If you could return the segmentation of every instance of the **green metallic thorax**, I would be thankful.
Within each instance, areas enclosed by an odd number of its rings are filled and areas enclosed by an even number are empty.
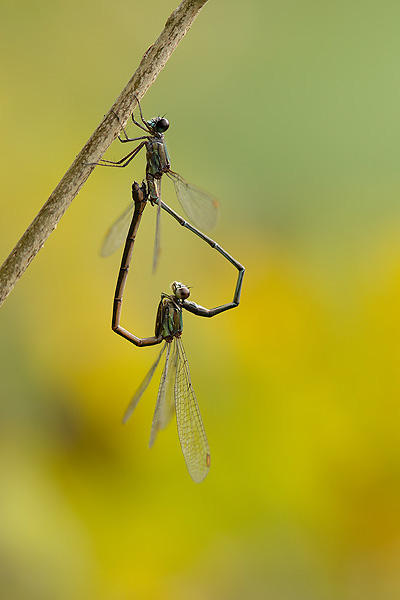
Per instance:
[[[179,300],[173,296],[169,296],[163,293],[161,296],[161,300],[159,304],[157,316],[155,333],[157,337],[160,333],[167,342],[171,342],[175,338],[181,337],[183,326],[182,309]]]
[[[170,160],[164,140],[164,135],[159,134],[160,137],[152,137],[145,143],[147,152],[147,159],[146,176],[150,200],[157,200],[158,196],[156,186],[154,180],[160,179],[164,173],[170,170]]]

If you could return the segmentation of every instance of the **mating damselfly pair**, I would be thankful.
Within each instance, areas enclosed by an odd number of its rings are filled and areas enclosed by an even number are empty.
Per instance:
[[[170,125],[163,116],[145,122],[138,102],[141,118],[145,128],[132,117],[134,123],[150,135],[130,139],[121,124],[125,138],[118,136],[121,142],[138,141],[142,142],[133,151],[117,162],[102,160],[98,164],[105,166],[126,167],[145,144],[147,152],[146,181],[140,186],[135,181],[132,187],[133,203],[109,231],[102,248],[102,255],[107,255],[119,246],[126,232],[133,208],[133,215],[126,240],[114,297],[112,329],[127,340],[140,347],[155,345],[165,341],[165,344],[132,400],[124,416],[124,423],[129,418],[149,384],[165,350],[166,358],[159,386],[149,445],[153,445],[157,432],[165,427],[175,411],[180,444],[189,473],[195,482],[201,482],[207,474],[210,466],[210,451],[195,393],[191,381],[188,363],[181,338],[183,328],[182,309],[198,316],[211,317],[238,306],[245,268],[213,240],[186,221],[161,200],[160,181],[164,173],[174,181],[178,198],[188,217],[196,224],[211,227],[216,221],[217,202],[204,192],[189,184],[179,175],[170,170],[170,162],[163,135]],[[135,239],[147,200],[153,205],[157,205],[156,237],[153,264],[154,270],[159,253],[160,211],[164,210],[180,224],[199,237],[228,260],[239,272],[232,302],[210,309],[205,308],[189,300],[190,290],[185,284],[175,281],[171,284],[172,295],[162,293],[157,312],[155,335],[147,338],[139,338],[120,325],[123,294],[132,257]]]

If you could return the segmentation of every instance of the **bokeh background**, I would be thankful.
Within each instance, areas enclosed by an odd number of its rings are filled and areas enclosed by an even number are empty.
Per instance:
[[[2,600],[151,600],[300,600],[397,600],[400,596],[400,202],[400,35],[400,3],[388,1],[210,1],[142,102],[145,116],[165,114],[172,124],[166,138],[175,170],[220,199],[221,217],[213,237],[247,267],[240,308],[207,321],[185,314],[184,342],[212,453],[212,468],[205,482],[196,486],[187,474],[174,424],[160,434],[152,451],[147,447],[158,382],[157,375],[128,425],[121,426],[121,415],[158,351],[154,348],[138,349],[110,332],[111,309],[120,253],[101,260],[98,251],[107,228],[129,204],[131,182],[144,176],[144,153],[124,171],[97,168],[0,311],[0,587]],[[0,260],[4,260],[130,77],[147,47],[156,39],[176,1],[74,0],[67,2],[1,0],[0,7],[0,66],[1,187]],[[159,296],[175,278],[191,284],[193,301],[212,307],[232,299],[237,272],[217,254],[170,219],[163,217],[163,252],[157,276],[150,276],[155,214],[149,207],[143,218],[123,308],[122,324],[142,337],[152,334]],[[171,183],[164,183],[164,200],[178,209]],[[114,143],[106,156],[117,159],[126,148]]]

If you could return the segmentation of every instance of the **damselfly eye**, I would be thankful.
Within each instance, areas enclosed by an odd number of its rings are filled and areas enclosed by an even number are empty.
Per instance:
[[[171,285],[172,290],[175,296],[179,299],[184,300],[188,298],[190,294],[190,291],[187,286],[186,286],[180,282],[179,282],[174,281]]]
[[[169,127],[169,121],[165,118],[160,118],[157,122],[155,127],[156,131],[160,133],[164,133]]]
[[[190,293],[189,289],[185,286],[183,286],[177,290],[176,293],[176,294],[178,298],[183,300],[188,298],[190,294]]]

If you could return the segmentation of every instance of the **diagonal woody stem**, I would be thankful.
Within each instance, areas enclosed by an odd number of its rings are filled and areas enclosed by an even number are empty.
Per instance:
[[[156,41],[145,53],[136,71],[102,121],[78,155],[42,208],[0,268],[0,305],[2,304],[56,226],[76,195],[95,167],[86,163],[97,163],[119,133],[120,125],[114,113],[118,115],[120,121],[124,126],[136,105],[135,95],[140,99],[154,82],[173,52],[192,24],[207,0],[183,0],[169,17],[162,32]]]

